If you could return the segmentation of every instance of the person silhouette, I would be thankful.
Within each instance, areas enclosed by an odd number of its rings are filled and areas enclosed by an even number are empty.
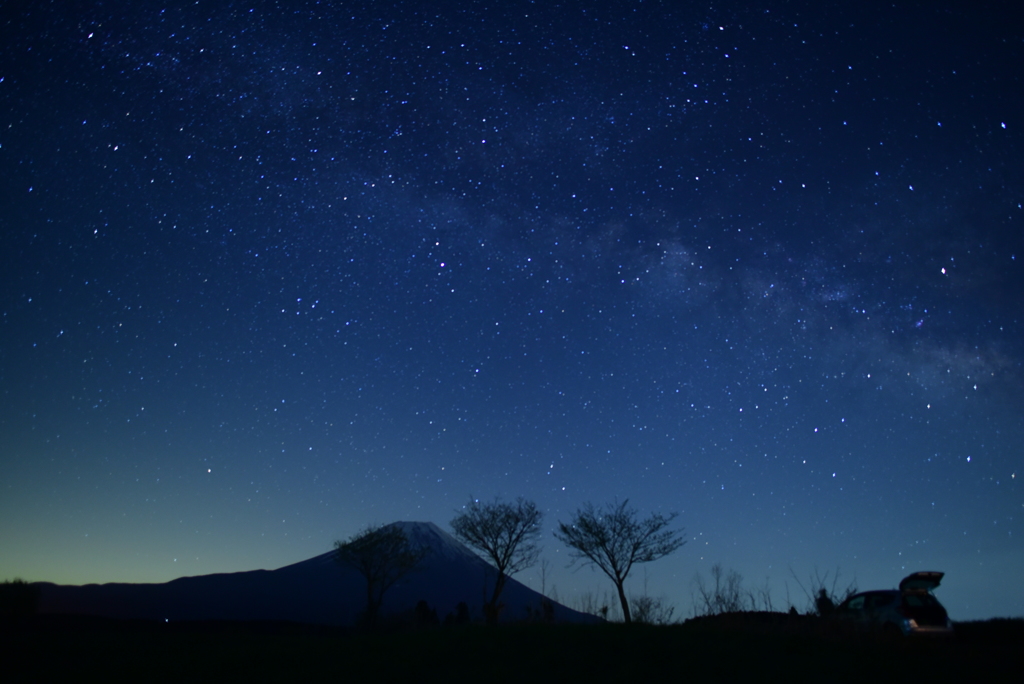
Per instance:
[[[815,601],[815,605],[819,616],[824,617],[829,617],[835,609],[834,603],[828,594],[825,588],[821,588]]]

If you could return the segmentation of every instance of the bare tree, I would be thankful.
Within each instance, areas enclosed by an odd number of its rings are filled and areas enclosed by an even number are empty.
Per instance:
[[[547,577],[550,570],[551,562],[547,559],[542,559],[540,567],[541,595],[547,597],[546,584]]]
[[[342,564],[355,568],[367,581],[367,606],[363,619],[366,626],[374,626],[385,592],[405,575],[418,568],[429,551],[429,547],[412,548],[404,531],[396,524],[384,526],[370,527],[344,542],[336,540],[337,560]]]
[[[644,520],[637,520],[637,510],[627,507],[628,499],[618,505],[608,504],[599,511],[589,502],[577,511],[569,523],[559,522],[555,537],[571,548],[572,564],[578,561],[595,566],[607,575],[615,585],[622,609],[624,622],[631,623],[631,618],[624,583],[634,564],[654,561],[672,553],[683,545],[682,530],[665,529],[675,517],[675,512],[666,517],[656,513]]]
[[[497,575],[490,600],[485,602],[485,617],[488,624],[496,624],[501,607],[498,601],[508,576],[535,564],[539,554],[538,538],[540,533],[540,523],[543,515],[532,501],[519,497],[515,503],[504,503],[497,499],[491,503],[483,503],[473,499],[450,523],[455,537],[477,551],[496,567]]]
[[[768,612],[774,612],[774,607],[769,578],[766,577],[763,585],[756,585],[750,592],[752,609]]]
[[[755,585],[749,589],[743,586],[743,577],[733,569],[725,570],[721,564],[717,563],[710,569],[711,583],[707,583],[701,573],[696,573],[692,581],[691,596],[693,603],[692,611],[694,616],[710,616],[734,612],[757,611],[773,612],[774,608],[769,578],[766,577],[762,585]]]

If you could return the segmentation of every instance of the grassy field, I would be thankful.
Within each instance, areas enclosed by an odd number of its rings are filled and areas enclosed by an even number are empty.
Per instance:
[[[34,619],[0,625],[0,680],[6,682],[99,679],[147,681],[398,681],[579,682],[645,681],[736,681],[769,678],[795,682],[933,681],[1019,681],[1024,653],[1024,620],[963,623],[953,639],[889,641],[867,637],[697,621],[673,626],[569,626],[519,625],[491,629],[477,626],[368,633],[309,628],[297,625],[216,623],[180,625],[72,619]]]

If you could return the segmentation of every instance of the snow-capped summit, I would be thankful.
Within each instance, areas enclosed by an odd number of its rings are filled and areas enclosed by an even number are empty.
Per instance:
[[[398,521],[385,527],[398,527],[404,532],[411,546],[415,548],[429,547],[431,556],[452,560],[462,559],[467,557],[478,558],[476,554],[459,541],[432,522],[410,522]]]

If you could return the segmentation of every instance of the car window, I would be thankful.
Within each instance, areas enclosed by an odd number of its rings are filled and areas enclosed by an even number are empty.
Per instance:
[[[846,606],[850,610],[863,610],[865,602],[865,596],[861,596],[850,599]]]
[[[871,605],[872,608],[881,608],[892,604],[895,598],[893,594],[889,593],[882,594],[877,594],[872,596]]]

